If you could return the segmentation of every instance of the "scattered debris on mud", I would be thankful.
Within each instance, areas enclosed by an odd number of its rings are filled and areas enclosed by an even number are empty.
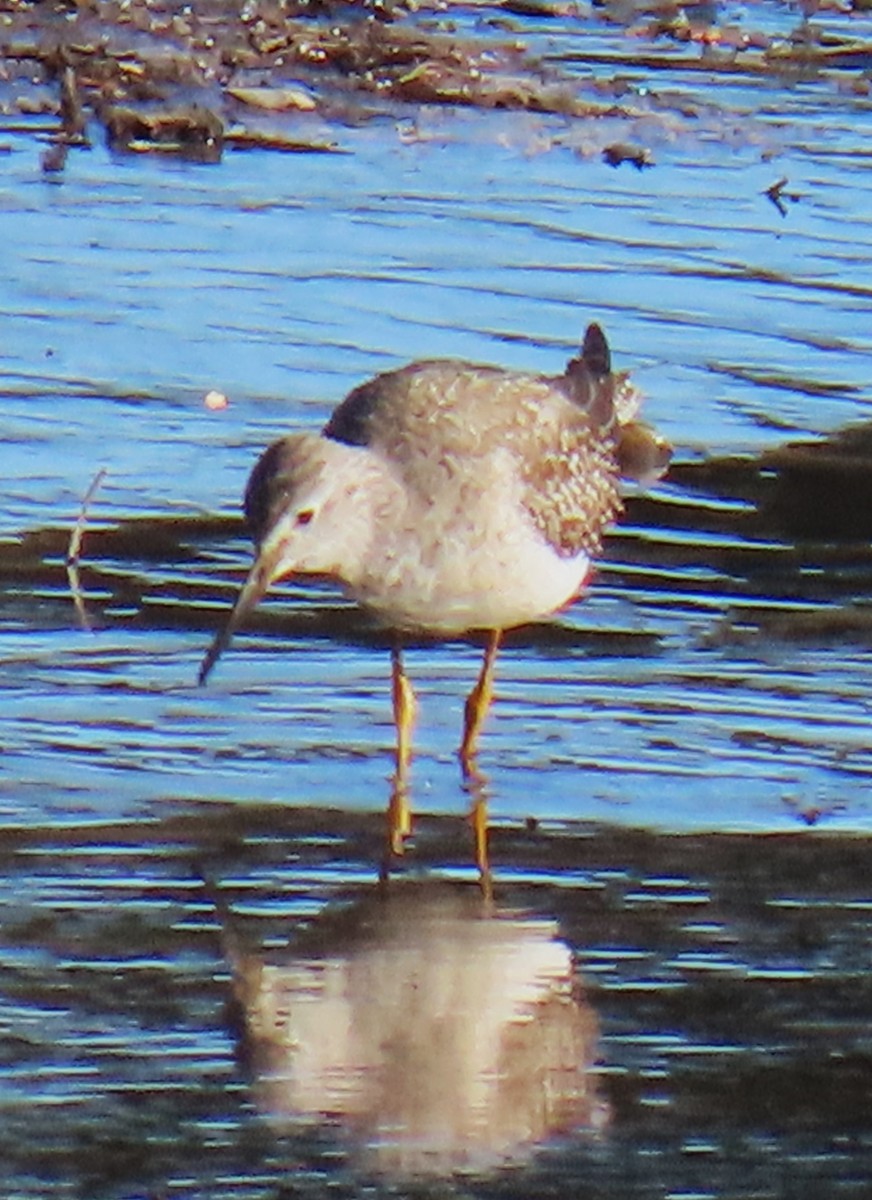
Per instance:
[[[647,148],[628,143],[611,143],[603,149],[603,160],[611,166],[618,166],[625,162],[631,163],[639,170],[653,165],[653,157]]]
[[[834,77],[839,88],[861,96],[869,93],[872,43],[850,31],[849,18],[864,11],[865,0],[821,0],[828,16],[845,18],[844,38],[814,25],[806,4],[799,26],[782,35],[721,20],[717,6],[681,5],[671,0],[634,0],[630,5],[604,0],[590,7],[565,0],[483,0],[461,9],[444,0],[201,0],[184,5],[152,0],[93,0],[72,6],[63,0],[0,0],[0,114],[52,118],[33,130],[52,141],[42,160],[46,172],[62,170],[68,148],[87,145],[91,122],[99,122],[113,151],[173,153],[207,162],[218,161],[228,146],[324,151],[338,148],[330,132],[383,113],[386,105],[497,108],[558,115],[573,120],[695,119],[693,103],[627,83],[626,71],[656,73],[676,64],[684,71],[768,76],[785,82]],[[542,58],[528,51],[525,23],[557,19],[579,31],[617,27],[627,48],[606,58],[576,37],[571,51]],[[594,151],[614,166],[628,161],[640,169],[653,163],[650,146],[605,136]],[[777,191],[772,203],[791,198]]]

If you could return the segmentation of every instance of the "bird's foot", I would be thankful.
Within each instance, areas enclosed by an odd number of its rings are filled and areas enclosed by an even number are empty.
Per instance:
[[[394,782],[387,810],[387,825],[388,853],[398,857],[403,855],[406,841],[411,836],[412,824],[408,788],[404,780],[397,777]]]
[[[464,764],[464,786],[471,796],[471,802],[468,817],[473,833],[474,855],[479,875],[479,882],[485,902],[489,904],[492,899],[492,878],[489,859],[488,830],[488,799],[487,778],[473,763]]]

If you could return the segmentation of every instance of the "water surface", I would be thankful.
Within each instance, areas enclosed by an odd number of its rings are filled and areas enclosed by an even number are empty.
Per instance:
[[[789,448],[869,420],[872,311],[868,100],[862,85],[872,31],[867,13],[813,15],[828,47],[858,56],[774,70],[770,55],[801,23],[791,6],[756,3],[717,19],[770,38],[770,50],[706,58],[698,42],[652,33],[642,12],[608,23],[598,9],[548,19],[475,8],[450,13],[459,34],[518,39],[583,97],[616,96],[614,113],[596,116],[389,104],[329,130],[343,154],[226,153],[217,165],[107,152],[98,128],[57,177],[40,171],[44,117],[8,118],[0,170],[0,408],[3,431],[0,479],[0,856],[0,1101],[4,1190],[11,1196],[256,1197],[390,1194],[644,1197],[866,1195],[872,1175],[869,1135],[868,924],[870,554],[864,444],[810,458]],[[266,603],[202,690],[196,668],[250,561],[237,504],[256,453],[285,428],[318,428],[345,391],[370,374],[419,356],[450,355],[541,371],[559,371],[591,318],[604,324],[616,359],[646,391],[646,414],[676,445],[675,470],[646,497],[633,497],[588,597],[550,625],[516,632],[500,659],[497,704],[484,738],[497,910],[527,912],[568,955],[592,1039],[584,1046],[594,1107],[535,1156],[506,1167],[403,1183],[372,1168],[338,1113],[280,1126],[257,1106],[257,1074],[243,1052],[229,927],[248,961],[277,962],[314,923],[373,899],[377,886],[392,743],[386,643],[328,586],[288,585]],[[481,648],[467,642],[411,648],[407,662],[422,699],[411,794],[418,821],[409,870],[477,889],[454,749]],[[100,467],[108,472],[91,505],[80,565],[92,631],[80,628],[63,563],[82,497]],[[655,165],[609,167],[600,152],[616,140],[644,144]],[[231,401],[221,412],[202,404],[213,387]],[[785,176],[783,212],[764,193]]]

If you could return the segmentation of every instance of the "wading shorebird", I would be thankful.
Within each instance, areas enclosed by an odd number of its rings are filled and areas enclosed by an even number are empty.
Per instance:
[[[246,486],[244,510],[256,547],[256,560],[230,614],[204,658],[198,678],[203,683],[234,632],[275,581],[294,574],[335,577],[351,597],[393,631],[392,693],[396,740],[396,784],[390,819],[390,844],[398,852],[410,827],[405,791],[416,702],[402,662],[403,635],[419,633],[445,637],[486,630],[486,646],[480,675],[466,702],[460,759],[465,779],[474,780],[477,739],[492,699],[494,668],[502,630],[551,616],[579,596],[591,573],[605,527],[622,509],[619,478],[652,479],[664,473],[670,447],[635,418],[641,398],[624,374],[613,374],[609,346],[598,324],[589,325],[580,352],[559,376],[544,376],[451,360],[420,361],[377,376],[353,390],[337,408],[321,434],[291,434],[271,444],[256,464]]]

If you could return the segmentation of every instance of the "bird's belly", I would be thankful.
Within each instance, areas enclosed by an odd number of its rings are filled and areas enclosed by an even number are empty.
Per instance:
[[[414,549],[387,555],[348,591],[353,597],[390,627],[447,635],[475,628],[506,629],[549,616],[577,597],[590,573],[590,559],[584,552],[571,557],[561,556],[537,534],[515,528],[509,535],[482,538],[461,530],[429,545],[415,545]]]

